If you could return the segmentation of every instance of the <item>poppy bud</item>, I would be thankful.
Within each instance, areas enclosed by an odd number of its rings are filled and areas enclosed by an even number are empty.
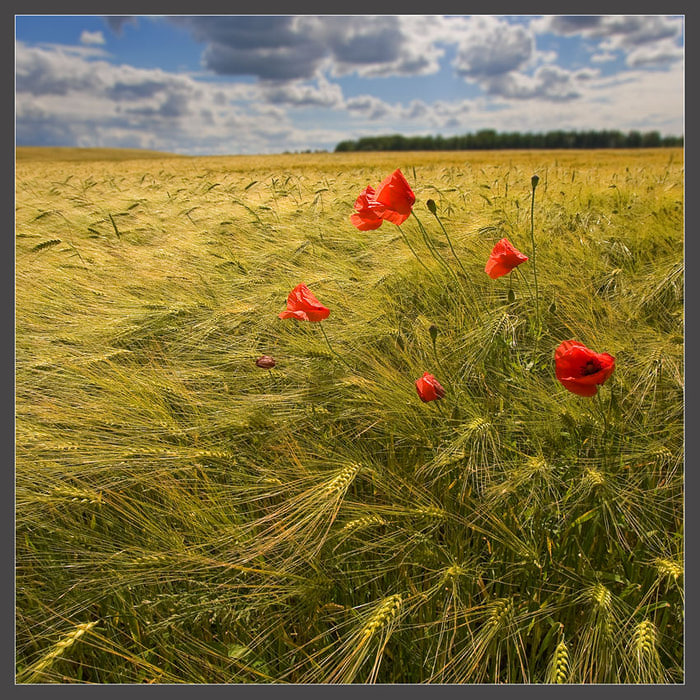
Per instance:
[[[259,367],[267,369],[274,367],[276,363],[273,357],[266,355],[264,355],[257,359],[255,364]]]
[[[426,205],[429,210],[432,214],[436,214],[436,205],[433,199],[428,199],[426,203]]]
[[[433,343],[435,344],[438,333],[438,328],[434,324],[429,327],[429,333]]]
[[[508,302],[512,304],[515,300],[515,293],[514,291],[511,287],[508,291]]]
[[[533,190],[535,189],[539,181],[539,177],[537,175],[533,175],[531,179],[531,182]]]

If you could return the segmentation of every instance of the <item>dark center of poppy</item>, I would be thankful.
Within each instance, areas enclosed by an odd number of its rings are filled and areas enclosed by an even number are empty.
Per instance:
[[[600,370],[601,366],[597,362],[593,360],[589,360],[583,367],[581,372],[582,376],[586,376],[594,374]]]

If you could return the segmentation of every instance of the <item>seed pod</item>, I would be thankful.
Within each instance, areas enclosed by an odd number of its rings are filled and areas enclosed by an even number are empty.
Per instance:
[[[276,363],[273,357],[266,355],[264,355],[257,359],[255,364],[259,367],[267,369],[274,367]]]

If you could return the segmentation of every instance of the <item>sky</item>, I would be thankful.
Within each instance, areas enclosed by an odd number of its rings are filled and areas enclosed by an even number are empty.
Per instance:
[[[540,133],[555,130],[659,131],[663,137],[684,134],[684,21],[682,16],[644,15],[297,15],[112,15],[15,15],[15,67],[16,145],[143,148],[187,155],[255,154],[334,149],[340,141],[387,134],[452,136],[487,129]]]

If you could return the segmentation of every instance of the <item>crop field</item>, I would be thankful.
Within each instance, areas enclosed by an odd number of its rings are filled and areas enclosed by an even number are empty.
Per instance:
[[[18,149],[16,163],[16,492],[16,683],[298,684],[403,683],[437,684],[608,683],[676,684],[684,682],[684,302],[684,166],[682,150],[329,153],[195,158],[152,153]],[[349,220],[359,195],[400,169],[416,198],[407,221],[361,231]],[[555,350],[573,339],[609,362],[594,395],[581,395],[561,381]],[[282,318],[291,291],[302,283],[329,312],[323,321]],[[497,279],[484,272],[493,248],[504,237],[528,259]],[[441,390],[421,399],[418,381],[427,371]]]

